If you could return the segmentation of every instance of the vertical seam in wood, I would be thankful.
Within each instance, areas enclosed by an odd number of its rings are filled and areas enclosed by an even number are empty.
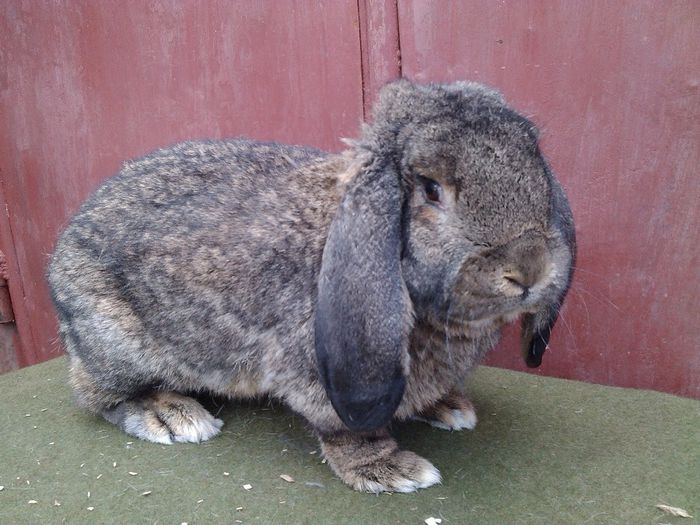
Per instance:
[[[393,4],[394,8],[394,12],[396,21],[396,38],[397,60],[397,64],[398,68],[399,78],[403,78],[402,60],[401,37],[400,21],[399,10],[398,4],[399,0],[394,0]]]
[[[360,53],[361,99],[362,97],[362,113],[363,121],[366,121],[368,109],[367,106],[368,103],[367,88],[368,79],[366,77],[369,73],[369,59],[367,47],[367,7],[364,0],[357,0],[358,26],[358,34]]]
[[[385,82],[402,77],[401,62],[400,38],[398,30],[398,0],[356,0],[357,4],[363,86],[363,115],[366,121],[371,115],[373,100]]]

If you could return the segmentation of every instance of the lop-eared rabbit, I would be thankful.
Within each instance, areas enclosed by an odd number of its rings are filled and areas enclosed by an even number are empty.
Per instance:
[[[429,461],[398,447],[388,429],[392,420],[421,419],[443,429],[472,429],[477,421],[473,406],[460,389],[468,373],[497,342],[503,325],[522,315],[522,351],[528,366],[538,366],[572,277],[575,253],[574,227],[567,199],[541,154],[535,126],[507,106],[499,93],[474,83],[417,85],[404,79],[384,86],[370,123],[342,154],[331,154],[309,148],[240,140],[185,142],[128,162],[87,200],[60,237],[50,263],[48,277],[70,366],[70,381],[78,404],[139,438],[159,443],[206,441],[218,434],[223,424],[187,393],[205,392],[235,398],[267,395],[281,400],[309,422],[334,473],[356,490],[408,492],[440,482],[440,473]]]

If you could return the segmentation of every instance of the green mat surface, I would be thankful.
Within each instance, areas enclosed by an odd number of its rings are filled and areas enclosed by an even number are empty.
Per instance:
[[[443,473],[443,485],[410,494],[367,495],[355,492],[342,484],[322,462],[318,446],[301,419],[278,404],[229,402],[216,408],[225,422],[222,435],[204,444],[157,445],[130,438],[109,424],[74,408],[67,385],[63,358],[0,377],[0,511],[0,524],[51,523],[205,524],[210,523],[309,524],[421,524],[430,517],[442,519],[442,524],[697,524],[700,513],[700,402],[652,392],[603,387],[481,367],[467,385],[481,419],[475,431],[447,432],[418,423],[397,425],[394,432],[401,444],[431,460]],[[695,518],[675,518],[654,508],[659,502],[685,509]],[[291,476],[295,482],[286,482],[279,475]]]

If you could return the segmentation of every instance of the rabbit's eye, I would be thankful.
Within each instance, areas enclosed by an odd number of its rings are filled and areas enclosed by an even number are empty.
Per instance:
[[[433,202],[440,202],[441,198],[441,188],[440,184],[435,181],[431,179],[425,178],[424,181],[424,189],[427,199]]]

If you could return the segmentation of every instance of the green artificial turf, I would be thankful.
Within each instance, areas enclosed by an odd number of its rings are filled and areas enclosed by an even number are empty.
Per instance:
[[[700,402],[652,392],[604,387],[482,367],[467,385],[481,419],[475,431],[447,432],[419,423],[402,424],[393,429],[401,445],[430,459],[443,473],[443,485],[413,493],[374,495],[356,493],[341,483],[323,463],[317,444],[302,419],[278,404],[231,402],[220,408],[225,424],[222,435],[204,444],[157,445],[131,438],[104,421],[80,411],[71,402],[62,358],[0,377],[0,487],[0,524],[90,523],[169,524],[244,523],[271,524],[423,524],[427,517],[441,518],[443,524],[619,524],[700,523]],[[695,517],[688,519],[669,516],[654,507],[658,502],[683,508]],[[283,474],[293,477],[293,484],[279,478]]]

